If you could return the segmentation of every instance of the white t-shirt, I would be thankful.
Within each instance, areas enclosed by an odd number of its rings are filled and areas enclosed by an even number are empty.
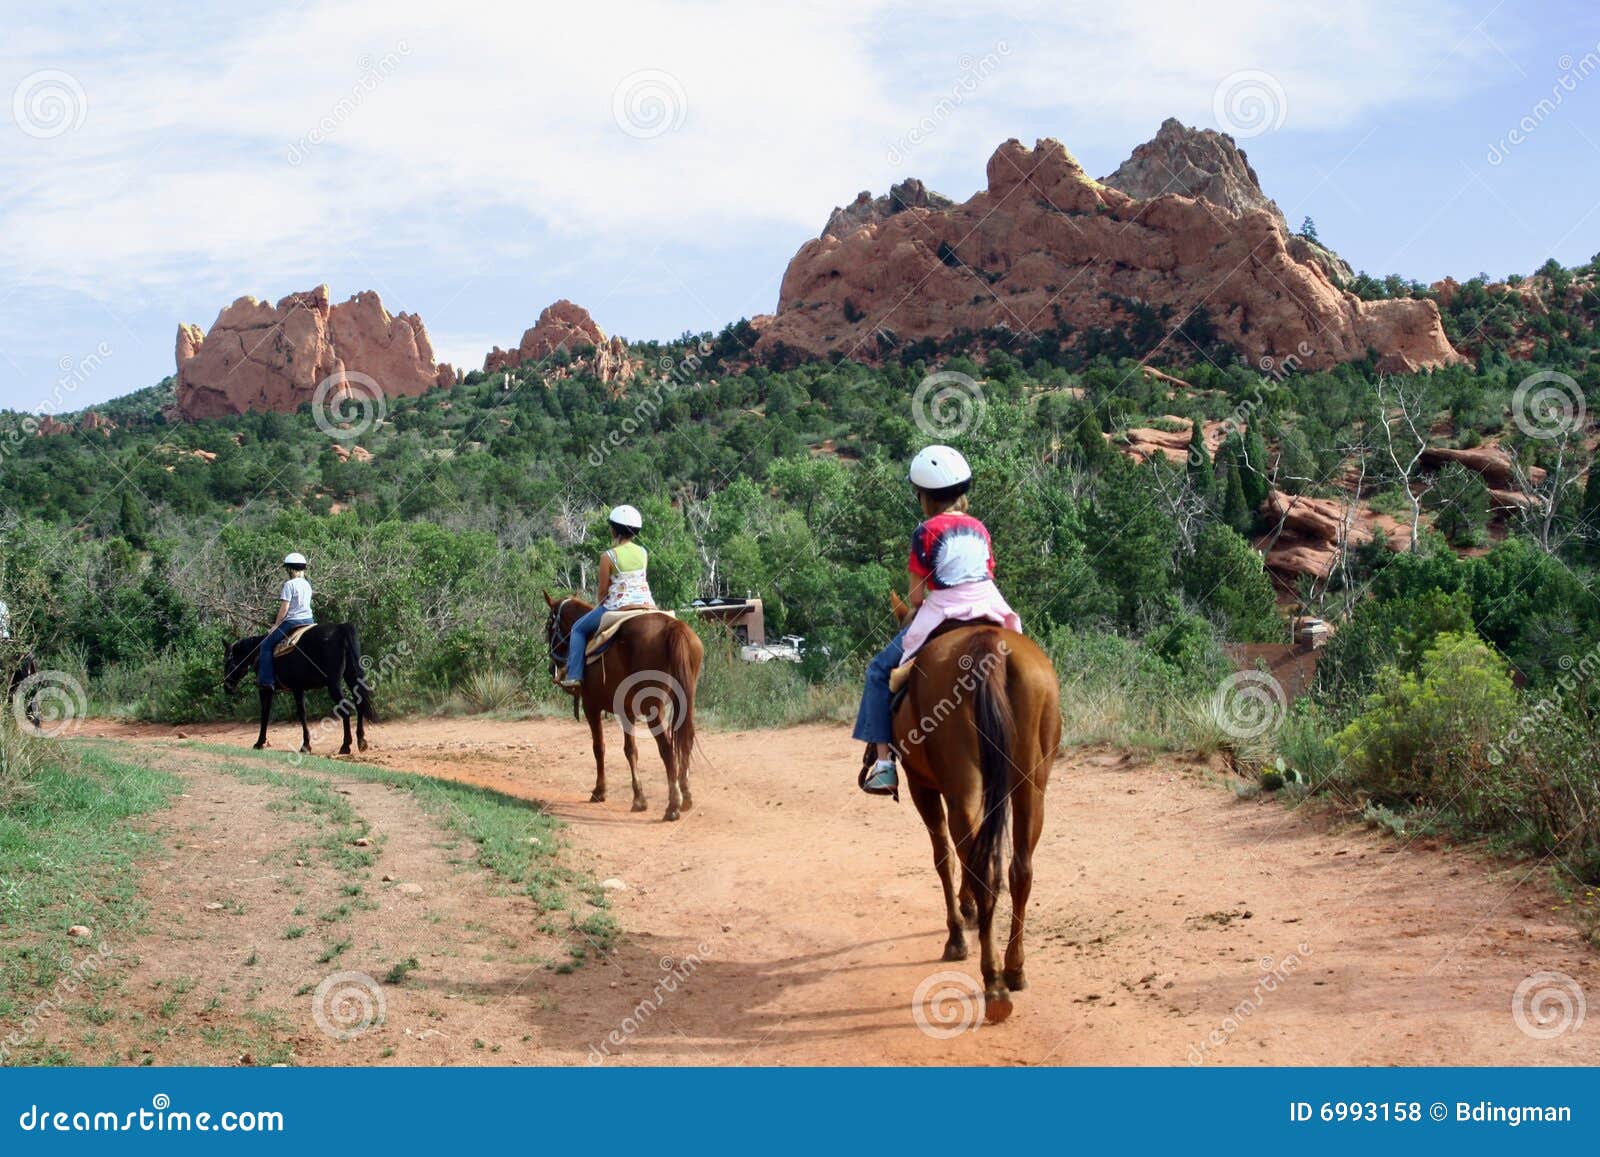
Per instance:
[[[313,591],[308,581],[303,577],[295,577],[285,581],[279,598],[289,604],[284,621],[288,623],[313,621],[311,603]]]

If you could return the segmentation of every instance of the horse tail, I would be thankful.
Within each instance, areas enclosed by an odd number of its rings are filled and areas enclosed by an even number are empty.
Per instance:
[[[973,846],[973,866],[986,887],[997,890],[1001,874],[1005,834],[1009,818],[1010,778],[1016,726],[1007,688],[1007,651],[995,632],[983,630],[963,657],[963,666],[976,670],[975,721],[978,734],[983,808]]]
[[[692,755],[695,741],[694,702],[703,651],[697,635],[685,624],[675,621],[667,635],[667,673],[674,686],[674,711],[672,723],[671,743],[675,767],[680,775],[686,772]]]
[[[367,677],[359,642],[358,631],[354,623],[345,623],[341,628],[345,648],[346,682],[352,693],[359,716],[367,722],[376,724],[378,719],[371,703],[372,689]]]

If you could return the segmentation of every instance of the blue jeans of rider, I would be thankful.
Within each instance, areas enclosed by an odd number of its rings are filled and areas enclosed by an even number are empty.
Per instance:
[[[903,643],[906,632],[903,628],[869,663],[866,674],[865,686],[853,733],[853,739],[870,743],[890,743],[893,739],[890,707],[892,698],[888,683],[890,672],[901,663],[903,655]]]
[[[275,672],[273,654],[273,648],[295,629],[309,624],[311,620],[291,622],[287,621],[272,630],[263,640],[260,646],[258,656],[258,684],[262,686],[273,686],[275,682]]]
[[[598,629],[607,608],[596,607],[579,618],[572,627],[568,644],[567,675],[568,680],[582,680],[585,663],[585,652],[589,641]]]

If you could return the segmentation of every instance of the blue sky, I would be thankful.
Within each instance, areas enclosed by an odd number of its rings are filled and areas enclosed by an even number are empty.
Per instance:
[[[587,306],[607,333],[664,338],[772,310],[785,263],[839,203],[912,174],[957,199],[983,186],[985,160],[1003,139],[1060,138],[1095,176],[1110,172],[1167,117],[1233,131],[1292,222],[1313,216],[1322,238],[1359,268],[1421,279],[1530,271],[1550,256],[1576,264],[1600,251],[1600,11],[1586,2],[1450,0],[1205,4],[855,0],[764,6],[744,2],[523,4],[405,0],[236,4],[1,3],[6,33],[0,44],[0,188],[0,408],[69,411],[152,384],[171,371],[176,323],[210,324],[221,307],[244,293],[268,299],[328,282],[337,300],[371,287],[391,310],[420,313],[442,358],[472,369],[492,344],[512,345],[545,305],[562,296]]]

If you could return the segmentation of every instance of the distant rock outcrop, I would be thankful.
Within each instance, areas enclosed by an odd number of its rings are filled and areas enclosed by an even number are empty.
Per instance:
[[[1072,345],[1088,331],[1127,331],[1135,311],[1154,311],[1178,356],[1191,352],[1187,338],[1170,338],[1170,331],[1203,308],[1217,336],[1253,360],[1293,358],[1301,368],[1318,369],[1365,357],[1370,349],[1424,369],[1463,361],[1447,340],[1435,302],[1423,300],[1362,301],[1337,285],[1322,263],[1300,256],[1278,213],[1256,206],[1224,211],[1209,201],[1176,192],[1140,199],[1089,177],[1062,144],[1040,140],[1032,150],[1011,139],[988,162],[988,186],[965,203],[945,208],[909,208],[866,222],[842,237],[830,232],[801,246],[783,277],[777,315],[761,329],[756,355],[847,356],[871,362],[905,343],[987,331],[1029,335],[1053,330]]]
[[[533,326],[525,331],[518,346],[508,351],[497,346],[486,356],[484,367],[486,373],[515,368],[530,362],[544,362],[563,350],[577,359],[593,359],[587,365],[599,380],[606,383],[624,380],[642,367],[642,363],[630,357],[625,343],[618,337],[607,337],[586,309],[563,298],[545,308]]]
[[[835,208],[820,236],[845,237],[865,225],[883,221],[909,208],[946,209],[956,204],[951,199],[929,189],[918,178],[909,178],[905,181],[891,186],[889,194],[873,198],[870,191],[862,191],[849,206]]]
[[[414,314],[389,315],[375,292],[363,292],[340,304],[331,304],[327,285],[308,292],[290,294],[274,305],[244,296],[223,310],[205,335],[194,325],[179,325],[175,349],[178,371],[176,394],[178,411],[186,419],[215,418],[252,411],[291,411],[312,398],[320,383],[332,377],[358,373],[372,378],[387,396],[414,396],[455,379],[451,368],[435,364],[432,347],[421,319]]]

